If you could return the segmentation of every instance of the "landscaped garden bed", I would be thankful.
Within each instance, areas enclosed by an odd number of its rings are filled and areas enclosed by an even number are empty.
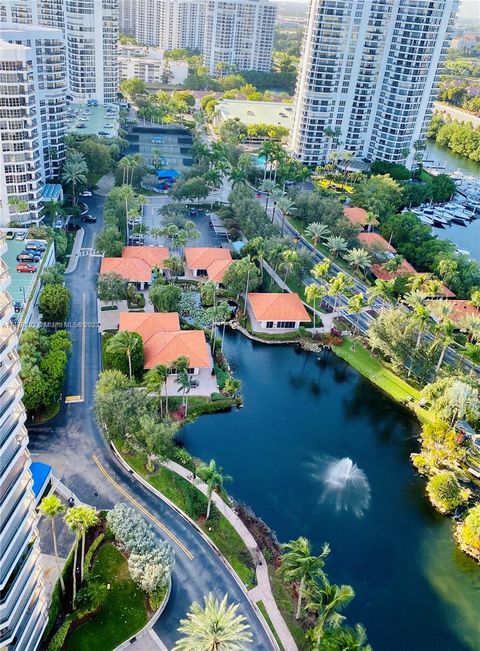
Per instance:
[[[173,552],[167,542],[160,541],[151,527],[132,508],[120,504],[107,514],[96,514],[93,508],[80,506],[72,508],[89,510],[95,524],[85,535],[85,555],[83,559],[83,579],[82,574],[82,552],[81,537],[76,538],[77,553],[73,549],[62,572],[65,589],[64,595],[59,581],[54,588],[43,648],[52,651],[63,649],[70,651],[110,651],[139,632],[166,602],[170,593]],[[77,560],[75,575],[76,588],[74,588],[73,559]]]

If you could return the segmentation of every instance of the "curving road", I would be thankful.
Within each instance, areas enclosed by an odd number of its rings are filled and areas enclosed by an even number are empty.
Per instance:
[[[100,264],[100,257],[82,254],[76,271],[66,277],[66,283],[73,294],[69,326],[73,347],[68,366],[63,396],[75,396],[78,401],[64,403],[60,414],[48,424],[29,427],[30,449],[36,459],[51,464],[54,474],[84,502],[99,508],[108,508],[121,501],[135,505],[156,527],[160,535],[171,543],[176,553],[172,593],[167,608],[153,628],[169,650],[178,637],[177,628],[193,600],[201,601],[210,590],[220,597],[227,593],[231,601],[239,603],[241,612],[247,617],[253,634],[253,649],[260,651],[274,648],[247,596],[217,554],[203,539],[192,525],[177,512],[134,480],[116,460],[97,428],[92,410],[94,389],[101,363],[101,343],[97,328],[96,279]],[[86,225],[83,247],[92,250],[95,233],[102,225],[103,197],[95,196],[87,200],[91,213],[97,216],[98,224]]]

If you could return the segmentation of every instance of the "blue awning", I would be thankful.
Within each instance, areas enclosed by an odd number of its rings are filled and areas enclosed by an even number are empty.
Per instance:
[[[44,463],[38,462],[31,462],[30,469],[32,474],[33,480],[33,490],[35,498],[39,498],[43,492],[44,489],[50,478],[52,469],[50,465]]]
[[[161,170],[157,170],[157,176],[159,179],[163,179],[174,180],[181,176],[180,172],[176,170],[172,169],[159,169]]]

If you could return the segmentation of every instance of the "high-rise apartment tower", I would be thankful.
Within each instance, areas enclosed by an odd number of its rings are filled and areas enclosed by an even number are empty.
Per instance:
[[[291,139],[291,148],[295,157],[307,164],[324,164],[331,149],[344,149],[354,152],[356,157],[371,160],[378,159],[411,163],[414,157],[414,145],[424,139],[441,70],[452,35],[458,0],[312,0],[305,34],[295,102],[296,109]]]

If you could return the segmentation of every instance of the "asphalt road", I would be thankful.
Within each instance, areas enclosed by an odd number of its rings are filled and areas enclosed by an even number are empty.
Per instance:
[[[153,628],[170,650],[178,637],[177,630],[180,618],[184,617],[193,600],[201,601],[210,590],[219,597],[228,594],[231,601],[240,604],[240,610],[248,619],[253,635],[252,650],[265,650],[273,647],[247,596],[215,552],[183,517],[133,479],[116,460],[96,425],[92,410],[95,383],[100,370],[101,358],[100,337],[97,330],[96,279],[100,264],[100,257],[81,256],[76,271],[66,277],[66,282],[72,293],[72,302],[69,325],[73,346],[68,366],[64,388],[64,397],[75,396],[84,401],[63,404],[60,414],[46,425],[29,427],[30,447],[33,459],[51,464],[54,474],[83,501],[99,509],[108,508],[121,501],[137,506],[156,528],[160,536],[171,543],[176,553],[172,592],[167,608]],[[87,200],[91,213],[97,216],[97,224],[86,224],[83,249],[93,248],[95,232],[102,227],[102,209],[104,198],[95,196]]]

